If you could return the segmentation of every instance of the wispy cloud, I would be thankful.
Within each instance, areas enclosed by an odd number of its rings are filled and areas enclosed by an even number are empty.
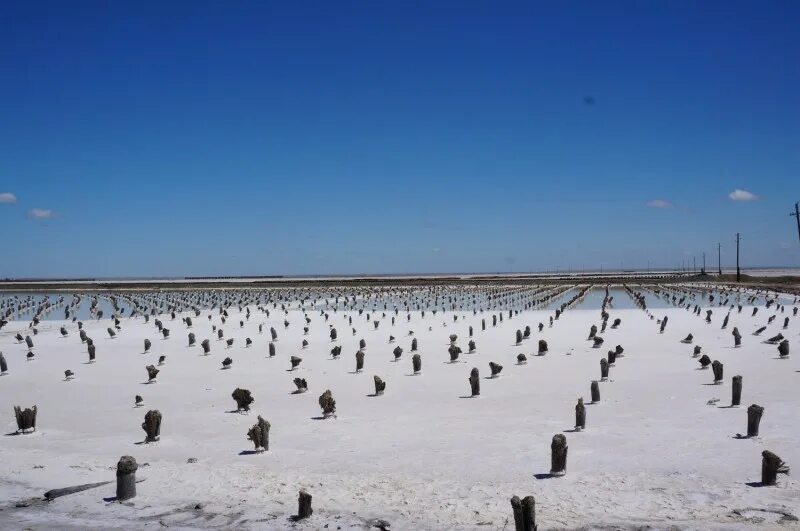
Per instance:
[[[49,209],[35,208],[30,210],[28,214],[31,219],[41,220],[44,219],[51,219],[55,216],[55,212]]]
[[[655,199],[647,202],[646,205],[651,208],[658,208],[662,209],[666,208],[670,208],[674,206],[670,201],[661,199]]]
[[[0,204],[12,204],[17,202],[17,198],[14,194],[9,192],[4,192],[6,193],[0,193]]]
[[[736,189],[728,195],[728,198],[733,201],[753,201],[759,199],[757,195],[745,190]]]

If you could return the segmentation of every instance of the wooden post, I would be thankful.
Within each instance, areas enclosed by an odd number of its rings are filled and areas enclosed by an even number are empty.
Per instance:
[[[364,353],[362,350],[358,350],[355,355],[356,359],[356,373],[360,372],[363,370],[364,362]]]
[[[535,521],[535,500],[533,496],[528,496],[521,500],[516,495],[511,498],[511,502],[515,523],[515,531],[536,531],[537,527]]]
[[[596,403],[600,401],[600,392],[599,385],[597,381],[592,381],[590,391],[591,389],[591,397],[592,403]]]
[[[753,404],[748,408],[747,412],[748,416],[747,431],[747,437],[757,437],[759,434],[759,429],[760,421],[764,411],[764,408],[755,404]]]
[[[476,367],[471,370],[470,375],[468,379],[471,387],[471,396],[480,396],[480,382],[479,371],[477,367]]]
[[[206,339],[202,341],[201,345],[203,349],[204,353],[206,355],[210,353],[210,343],[208,339]]]
[[[311,516],[313,512],[311,505],[312,503],[312,496],[304,490],[299,491],[298,504],[298,512],[297,519],[299,520],[307,518]]]
[[[412,358],[412,362],[413,368],[414,373],[417,374],[421,371],[421,356],[418,354],[414,354]]]
[[[31,408],[27,408],[23,410],[20,406],[15,406],[14,409],[17,426],[18,426],[17,433],[23,433],[34,432],[36,428],[36,419],[38,411],[38,407],[35,405]]]
[[[742,378],[741,374],[733,377],[732,382],[732,405],[737,407],[741,404],[742,382]]]
[[[606,381],[608,378],[609,368],[609,364],[606,358],[601,358],[600,362],[601,372],[601,381]],[[613,351],[609,351],[609,355],[613,354]]]
[[[784,340],[779,343],[778,348],[779,356],[782,358],[788,358],[789,356],[789,344],[788,340]]]
[[[789,468],[778,455],[766,450],[762,452],[762,485],[775,485],[777,482],[777,474],[781,473],[785,474],[789,474]]]
[[[711,365],[712,365],[712,369],[714,377],[714,384],[721,384],[723,379],[723,364],[717,360],[714,360]]]
[[[157,410],[150,410],[145,416],[145,420],[141,427],[146,433],[146,437],[145,442],[148,443],[158,441],[160,438],[160,428],[162,417],[161,413]]]
[[[248,440],[253,441],[256,453],[261,453],[269,450],[269,433],[271,426],[269,422],[265,420],[259,415],[257,419],[257,423],[250,428],[247,435]]]
[[[118,462],[116,473],[116,501],[124,501],[136,497],[136,484],[135,473],[138,467],[135,459],[131,456],[122,456]]]
[[[581,431],[579,430],[585,429],[586,415],[586,411],[584,403],[583,398],[579,398],[576,406],[575,407],[575,427],[576,431]]]
[[[375,394],[377,396],[381,396],[384,392],[386,387],[386,383],[378,376],[376,375],[374,376]]]
[[[550,475],[559,476],[566,474],[567,460],[567,455],[568,449],[566,437],[562,434],[557,434],[553,436],[551,444],[551,466]]]

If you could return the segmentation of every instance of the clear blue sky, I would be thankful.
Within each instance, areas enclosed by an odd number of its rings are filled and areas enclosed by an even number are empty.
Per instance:
[[[74,2],[4,2],[0,14],[0,194],[0,277],[124,276],[483,271],[523,271],[564,268],[673,266],[704,251],[716,258],[716,242],[723,242],[723,264],[733,263],[734,233],[742,232],[743,265],[800,266],[800,244],[790,211],[800,192],[800,2],[548,2]]]

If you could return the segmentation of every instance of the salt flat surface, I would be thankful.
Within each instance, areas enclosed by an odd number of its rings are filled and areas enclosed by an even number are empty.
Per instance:
[[[642,309],[610,309],[611,319],[622,318],[621,328],[604,332],[605,345],[598,351],[586,339],[590,325],[601,323],[600,310],[569,309],[549,328],[550,311],[525,311],[491,328],[491,313],[460,312],[398,314],[392,327],[388,311],[377,332],[358,312],[331,313],[329,322],[312,311],[309,336],[303,336],[303,313],[273,311],[269,319],[257,309],[241,329],[238,309],[230,309],[224,337],[236,339],[229,350],[210,328],[221,325],[218,313],[193,319],[197,342],[211,338],[212,353],[203,357],[201,347],[187,347],[185,324],[160,316],[173,337],[163,341],[151,320],[125,318],[116,339],[108,339],[110,320],[84,322],[97,347],[97,362],[91,365],[74,323],[44,320],[35,339],[35,361],[26,361],[27,348],[12,337],[28,325],[14,320],[0,332],[0,346],[11,368],[0,380],[0,428],[4,434],[16,431],[12,405],[40,407],[36,434],[0,437],[0,529],[104,528],[137,529],[218,527],[227,529],[364,528],[372,518],[385,519],[396,529],[513,529],[509,497],[535,495],[540,529],[607,526],[707,528],[796,527],[796,522],[777,523],[781,513],[800,515],[800,484],[790,476],[780,476],[778,486],[758,488],[762,450],[770,449],[796,468],[800,465],[800,365],[796,351],[800,319],[794,316],[785,331],[781,313],[759,338],[750,334],[776,312],[762,307],[758,315],[732,313],[727,331],[720,328],[725,311],[715,307],[712,325],[684,309],[653,309],[657,317],[670,316],[664,335]],[[130,504],[109,503],[114,484],[62,498],[42,508],[14,508],[14,503],[53,488],[114,479],[116,461],[127,453],[140,463],[138,495]],[[568,473],[562,478],[536,479],[550,470],[550,440],[555,433],[565,433],[569,446]],[[690,346],[680,342],[690,331],[709,356],[724,363],[724,385],[712,385],[711,370],[699,370]],[[601,403],[588,406],[590,382],[600,378],[599,358],[619,343],[626,350],[601,387]],[[272,423],[270,452],[255,456],[245,434],[259,414]],[[160,442],[144,445],[141,424],[147,409],[158,409],[164,414]],[[481,397],[470,399],[467,378],[472,366],[488,377],[490,360],[504,365],[500,378],[481,380]],[[753,402],[765,407],[759,439],[734,439],[746,430],[746,407]],[[460,355],[462,363],[448,363],[448,335],[459,334],[458,344],[466,351],[469,324],[474,327],[477,353]],[[314,516],[297,524],[291,522],[301,487],[314,495]],[[778,360],[776,347],[761,342],[781,330],[795,350],[789,360]],[[237,414],[231,392],[237,387],[251,390],[255,400],[250,414]],[[337,403],[338,419],[321,420],[317,398],[329,388]],[[412,376],[409,329],[415,332],[423,362],[422,375]],[[732,375],[744,376],[742,408],[729,408]],[[587,401],[587,430],[572,433],[577,397]],[[168,357],[155,384],[146,384],[146,367],[164,354]],[[358,339],[367,340],[365,371],[354,375]],[[269,326],[278,329],[277,357],[268,358]],[[373,398],[373,374],[388,382],[385,395]],[[308,379],[309,392],[291,395],[295,376]],[[531,339],[514,346],[515,330],[531,325]],[[743,348],[734,349],[730,331],[736,325],[743,334]],[[549,342],[549,354],[535,357],[537,340],[543,338]],[[304,358],[298,371],[287,372],[291,354]],[[342,357],[334,361],[328,353],[334,344],[342,345]],[[330,342],[328,323],[338,328],[339,341]],[[391,350],[399,344],[405,351],[396,364]],[[145,408],[133,408],[135,394],[144,396]],[[231,370],[220,370],[226,355],[234,359]],[[528,364],[515,365],[520,351],[528,354]],[[63,370],[73,369],[77,378],[64,382]],[[359,334],[353,335],[345,319],[351,315]],[[149,354],[143,354],[143,338],[154,342]],[[59,337],[62,324],[69,328],[69,337]],[[480,331],[480,318],[487,319],[487,331]],[[253,338],[254,346],[245,349],[245,337]]]

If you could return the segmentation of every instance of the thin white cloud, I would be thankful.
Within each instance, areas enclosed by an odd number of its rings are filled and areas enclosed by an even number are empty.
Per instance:
[[[739,189],[736,189],[728,195],[729,199],[733,201],[753,201],[758,199],[758,196],[748,191]]]
[[[440,252],[440,248],[438,247],[434,247],[433,249],[432,247],[432,252],[436,253]]]
[[[646,205],[651,208],[670,208],[674,206],[671,202],[666,200],[660,199],[655,199],[647,202]]]
[[[55,213],[49,209],[35,208],[30,210],[28,214],[31,219],[41,220],[42,219],[50,219],[54,217]]]
[[[9,192],[4,192],[6,193],[0,193],[0,204],[12,204],[17,202],[17,198],[14,194]]]

